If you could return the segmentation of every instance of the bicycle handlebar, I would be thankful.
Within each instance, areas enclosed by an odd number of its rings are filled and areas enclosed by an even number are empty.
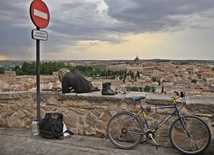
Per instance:
[[[180,92],[180,93],[176,91],[173,92],[177,95],[176,96],[182,97],[181,98],[185,97],[185,93],[184,92]]]

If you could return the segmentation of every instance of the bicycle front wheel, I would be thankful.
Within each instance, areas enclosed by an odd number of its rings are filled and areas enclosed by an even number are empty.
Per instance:
[[[185,154],[198,154],[202,152],[209,146],[211,139],[211,133],[209,128],[205,122],[199,118],[194,116],[184,116],[182,118],[184,122],[184,127],[183,127],[179,118],[175,120],[170,129],[170,139],[174,147],[181,152]],[[184,129],[185,126],[186,128],[186,132]]]
[[[139,133],[143,131],[143,129],[142,124],[139,119],[134,116],[136,115],[132,113],[127,111],[122,111],[117,113],[112,117],[111,117],[107,124],[107,135],[112,144],[121,149],[129,149],[133,148],[140,142],[142,138],[142,134]]]

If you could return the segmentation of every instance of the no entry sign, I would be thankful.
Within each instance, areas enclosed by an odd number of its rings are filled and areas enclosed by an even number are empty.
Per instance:
[[[43,31],[40,31],[40,28],[46,28],[48,25],[50,20],[50,16],[48,8],[45,3],[41,0],[35,0],[31,3],[30,8],[30,15],[31,19],[36,27],[36,30],[32,30],[32,38],[35,39],[36,39],[36,73],[37,95],[37,119],[40,120],[40,40],[47,40],[47,32]]]
[[[48,8],[45,3],[41,0],[35,0],[31,3],[30,10],[30,15],[33,22],[35,26],[37,26],[39,28],[46,28],[48,25],[50,20],[50,16]]]

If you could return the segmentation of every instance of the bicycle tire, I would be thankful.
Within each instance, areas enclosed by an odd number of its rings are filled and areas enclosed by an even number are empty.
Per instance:
[[[135,115],[136,114],[126,111],[122,111],[117,113],[111,117],[107,124],[107,136],[112,144],[121,149],[131,149],[137,146],[139,142],[140,142],[142,138],[142,134],[136,134],[138,131],[138,133],[143,131],[143,127],[141,122],[138,118],[134,117]],[[129,133],[131,132],[136,132],[134,133]]]
[[[181,118],[176,119],[173,123],[170,128],[169,133],[170,140],[173,146],[179,151],[185,154],[189,154],[190,155],[202,153],[209,145],[211,141],[211,133],[209,128],[207,124],[201,119],[197,117],[193,116],[183,116],[184,123],[191,136],[189,137],[182,126],[180,119]]]

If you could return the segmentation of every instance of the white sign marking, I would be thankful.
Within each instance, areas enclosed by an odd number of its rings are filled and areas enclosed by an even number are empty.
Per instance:
[[[41,18],[48,19],[48,14],[43,12],[36,9],[34,9],[34,15],[37,16]]]
[[[32,30],[32,37],[33,39],[46,41],[48,38],[48,33],[46,31],[36,30]]]

